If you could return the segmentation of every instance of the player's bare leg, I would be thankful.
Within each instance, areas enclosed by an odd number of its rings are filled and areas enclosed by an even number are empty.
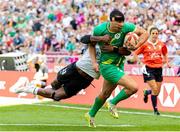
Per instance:
[[[103,106],[107,98],[111,95],[112,91],[116,88],[117,85],[111,83],[105,80],[104,80],[103,84],[103,88],[100,94],[98,95],[100,96],[97,96],[94,103],[89,112],[85,114],[85,117],[88,122],[88,124],[90,127],[94,127],[95,125],[95,123],[94,118],[99,109]]]
[[[56,101],[60,101],[59,100],[68,98],[68,96],[67,96],[63,87],[59,87],[59,89],[56,89],[56,90],[51,87],[50,85],[45,87],[46,88],[41,88],[37,87],[33,84],[29,83],[31,84],[29,84],[26,86],[19,87],[15,89],[14,88],[14,92],[18,94],[19,93],[30,93],[35,95],[39,95],[44,97],[46,98],[50,98]]]
[[[124,87],[117,96],[116,96],[112,99],[107,102],[107,105],[111,115],[115,118],[118,118],[119,117],[117,111],[115,107],[116,104],[125,99],[126,99],[132,95],[132,94],[136,93],[138,89],[137,88],[137,84],[130,76],[126,75],[124,75],[118,82],[119,85],[124,86]]]
[[[154,110],[154,114],[156,115],[160,115],[160,114],[157,107],[157,96],[159,95],[160,89],[162,82],[157,82],[154,80],[149,80],[151,81],[147,81],[147,83],[151,89],[152,90],[151,97],[152,105]]]

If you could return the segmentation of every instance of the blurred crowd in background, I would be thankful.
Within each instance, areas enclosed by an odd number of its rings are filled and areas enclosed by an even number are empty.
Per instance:
[[[174,56],[173,61],[174,65],[180,65],[180,22],[180,0],[1,0],[0,3],[0,52],[2,54],[9,52],[16,52],[21,51],[25,52],[29,54],[45,54],[48,52],[57,52],[63,55],[81,55],[86,48],[86,45],[81,44],[79,40],[81,36],[86,34],[90,34],[94,27],[101,22],[108,21],[109,14],[112,9],[117,8],[121,10],[125,15],[126,21],[132,22],[138,25],[143,26],[146,30],[150,25],[154,25],[158,27],[160,31],[160,39],[167,45],[170,57],[172,55]]]

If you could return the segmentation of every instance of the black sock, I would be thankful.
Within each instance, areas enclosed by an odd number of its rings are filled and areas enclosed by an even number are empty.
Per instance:
[[[152,106],[153,106],[154,111],[157,111],[157,95],[151,95]]]

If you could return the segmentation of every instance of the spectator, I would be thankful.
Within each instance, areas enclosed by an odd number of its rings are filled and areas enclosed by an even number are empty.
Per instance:
[[[77,40],[84,34],[90,34],[93,27],[97,25],[100,22],[106,21],[109,14],[112,9],[115,8],[121,9],[126,16],[127,16],[127,20],[145,28],[146,30],[149,25],[154,24],[159,28],[160,32],[159,36],[162,41],[168,45],[170,39],[172,39],[174,44],[177,43],[177,39],[180,33],[179,22],[180,18],[179,11],[180,10],[178,0],[157,0],[156,2],[153,0],[125,0],[122,2],[110,0],[95,1],[89,0],[84,1],[80,0],[64,0],[66,1],[58,0],[44,0],[24,1],[18,2],[14,0],[7,0],[3,1],[0,1],[0,10],[1,8],[0,16],[0,40],[1,48],[3,49],[2,54],[14,50],[6,50],[7,42],[10,34],[10,38],[14,39],[16,35],[18,30],[20,35],[25,37],[23,39],[24,48],[30,49],[25,52],[35,54],[45,50],[45,51],[62,52],[60,53],[65,54],[70,51],[66,49],[65,46],[69,41],[69,37],[71,36]],[[48,37],[48,33],[56,35],[56,39],[59,44],[60,50],[55,50],[46,45],[44,50],[44,40]],[[76,48],[74,53],[81,51],[83,49],[83,45],[78,45],[78,41],[73,41]],[[171,53],[175,56],[176,48],[169,46]],[[8,45],[11,43],[8,41]],[[70,52],[72,53],[72,49]]]
[[[15,49],[16,50],[20,50],[20,48],[24,46],[23,43],[24,42],[20,35],[21,34],[16,34],[14,39],[13,40],[13,45]]]
[[[102,10],[102,14],[99,19],[100,19],[100,23],[104,22],[108,20],[108,13],[107,15],[106,11]]]
[[[168,39],[170,40],[167,40],[166,46],[167,44],[168,54],[170,55],[174,55],[176,51],[176,48],[172,39]]]
[[[51,39],[52,47],[53,51],[57,52],[55,51],[60,51],[60,45],[58,41],[57,40],[56,35],[53,34],[51,37]]]
[[[74,50],[76,49],[75,42],[74,38],[72,36],[69,41],[68,41],[66,45],[66,50],[70,53],[68,54],[72,55]]]
[[[178,37],[177,42],[178,43],[174,44],[176,49],[175,54],[175,56],[171,63],[175,66],[179,66],[180,68],[180,40]],[[180,73],[179,72],[179,74],[180,74]]]
[[[42,48],[43,53],[47,52],[50,48],[51,46],[51,37],[49,33],[48,33],[44,40]]]
[[[41,30],[42,24],[37,20],[36,20],[33,25],[32,28],[32,29],[34,32],[39,31]]]
[[[74,14],[73,17],[73,18],[70,22],[71,25],[74,30],[77,30],[77,25],[78,27],[77,22]]]
[[[41,31],[37,31],[36,35],[34,39],[34,51],[33,49],[34,53],[40,53],[41,49],[42,51],[43,39],[43,35]]]

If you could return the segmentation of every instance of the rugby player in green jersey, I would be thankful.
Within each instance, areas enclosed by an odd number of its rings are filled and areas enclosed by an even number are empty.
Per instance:
[[[116,110],[115,105],[119,102],[129,97],[133,94],[137,92],[138,88],[138,86],[136,82],[129,76],[124,73],[124,66],[125,56],[117,54],[116,51],[121,47],[123,47],[123,44],[125,36],[128,32],[135,32],[139,37],[139,39],[136,46],[132,47],[126,47],[132,50],[134,50],[143,44],[148,38],[148,34],[144,28],[137,26],[132,23],[124,22],[125,18],[123,14],[119,10],[115,9],[110,13],[110,20],[109,22],[105,22],[95,27],[93,32],[93,36],[102,36],[107,35],[111,36],[112,40],[108,43],[111,45],[117,48],[114,48],[114,52],[105,52],[101,51],[100,61],[97,65],[95,54],[95,47],[94,49],[95,44],[91,43],[89,46],[91,55],[91,57],[94,69],[97,71],[99,70],[104,79],[102,91],[100,93],[96,98],[94,103],[91,108],[89,112],[85,114],[85,118],[86,118],[90,127],[96,127],[95,124],[94,118],[99,109],[103,106],[106,100],[111,94],[113,90],[118,86],[116,85],[120,85],[124,87],[117,96],[116,96],[111,100],[108,101],[107,104],[109,110],[111,114],[114,118],[118,118],[118,114]],[[106,44],[106,43],[101,42],[96,43],[101,47],[102,46]]]

